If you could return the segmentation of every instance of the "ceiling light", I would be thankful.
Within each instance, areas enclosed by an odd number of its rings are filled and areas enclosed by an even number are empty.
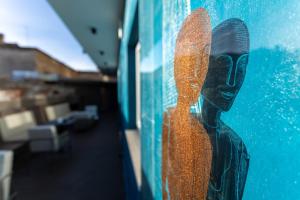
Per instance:
[[[97,33],[98,32],[96,27],[92,26],[91,28],[90,26],[90,30],[93,35],[96,35]]]
[[[109,76],[105,75],[103,75],[102,80],[106,82],[110,81],[109,80]]]
[[[122,28],[120,26],[118,29],[118,35],[119,39],[121,39],[123,35]]]
[[[102,57],[104,55],[104,51],[100,50],[99,53]]]

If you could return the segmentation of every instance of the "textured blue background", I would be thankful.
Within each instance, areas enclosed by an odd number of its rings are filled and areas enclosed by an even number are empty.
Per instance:
[[[251,50],[245,81],[237,98],[231,110],[223,115],[222,119],[241,136],[247,147],[251,157],[249,172],[244,195],[245,200],[257,200],[268,199],[273,200],[300,199],[300,77],[300,0],[294,0],[153,0],[139,0],[141,57],[142,131],[142,167],[144,176],[143,195],[157,199],[161,199],[161,134],[162,114],[166,109],[176,103],[176,91],[173,78],[173,55],[176,36],[182,22],[186,16],[194,9],[204,7],[209,13],[213,27],[229,18],[236,17],[244,20],[249,29]],[[127,37],[132,21],[136,0],[128,0],[126,5],[125,24],[120,57],[119,86],[119,98],[124,116],[128,114],[126,88],[127,82],[125,73],[127,73],[126,54]],[[199,106],[195,104],[193,111],[200,112]]]

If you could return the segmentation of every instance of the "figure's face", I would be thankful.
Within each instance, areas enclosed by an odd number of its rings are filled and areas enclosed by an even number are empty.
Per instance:
[[[204,9],[198,9],[188,16],[185,20],[178,34],[176,41],[176,45],[174,57],[174,76],[178,93],[178,97],[183,100],[188,104],[192,104],[197,102],[202,87],[205,79],[208,67],[209,56],[211,40],[211,29],[209,17],[207,13]]]
[[[210,56],[209,62],[209,66],[206,79],[202,91],[202,93],[205,99],[220,109],[224,111],[228,111],[231,107],[233,103],[235,98],[241,87],[246,73],[246,69],[248,61],[248,54],[246,53],[244,54],[222,54],[215,56]]]
[[[185,98],[187,102],[193,103],[197,102],[202,86],[204,82],[207,71],[208,66],[209,54],[210,45],[206,43],[206,46],[201,48],[197,47],[197,48],[194,52],[187,55],[181,55],[176,57],[174,62],[176,66],[180,66],[175,69],[175,74],[176,84],[179,95]],[[183,49],[190,49],[191,46],[188,47]]]

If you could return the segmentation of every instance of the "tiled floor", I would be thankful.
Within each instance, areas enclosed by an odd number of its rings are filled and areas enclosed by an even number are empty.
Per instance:
[[[120,148],[118,136],[118,114],[103,114],[97,126],[89,132],[76,134],[72,134],[72,141],[73,147],[71,152],[55,154],[46,154],[34,155],[25,163],[16,170],[13,175],[13,190],[17,192],[17,200],[115,200],[124,199],[124,195],[122,171],[122,163],[120,155]]]

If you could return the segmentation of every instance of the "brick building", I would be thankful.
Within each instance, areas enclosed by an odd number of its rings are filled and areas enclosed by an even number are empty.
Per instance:
[[[61,77],[70,78],[75,78],[78,76],[78,72],[72,69],[68,66],[59,61],[40,50],[36,48],[25,48],[21,47],[16,44],[8,44],[3,42],[3,35],[0,35],[0,77],[11,77],[15,71],[22,72],[22,71],[27,72],[38,72],[44,74],[56,74]]]

